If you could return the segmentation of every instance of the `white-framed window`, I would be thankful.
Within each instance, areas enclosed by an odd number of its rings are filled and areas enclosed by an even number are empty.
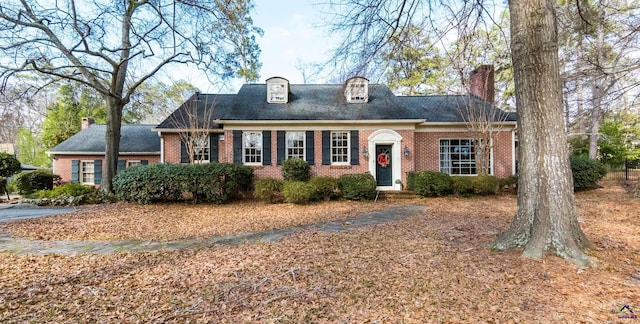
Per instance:
[[[262,136],[262,132],[256,131],[244,131],[243,134],[243,158],[244,164],[255,165],[262,165],[262,144],[263,140]]]
[[[476,158],[476,151],[474,141],[474,139],[468,138],[463,138],[461,139],[441,139],[439,147],[440,163],[440,172],[441,172],[453,175],[477,175]]]
[[[79,162],[79,180],[78,178],[79,183],[89,185],[95,185],[95,166],[93,160],[83,160]]]
[[[126,168],[128,168],[136,166],[141,165],[141,160],[127,160],[126,163]]]
[[[349,140],[350,136],[348,131],[331,131],[331,164],[349,164]]]
[[[281,83],[273,83],[269,85],[269,102],[274,102],[278,103],[287,101],[287,92],[286,85]]]
[[[345,97],[346,95],[347,102],[352,103],[366,103],[368,100],[368,81],[366,78],[358,77],[354,77],[346,81]]]
[[[305,159],[305,132],[286,132],[286,159],[292,158],[296,158]]]
[[[194,144],[193,155],[194,153],[193,159],[194,163],[209,163],[210,151],[210,136],[207,134],[203,135],[199,135],[194,138]]]

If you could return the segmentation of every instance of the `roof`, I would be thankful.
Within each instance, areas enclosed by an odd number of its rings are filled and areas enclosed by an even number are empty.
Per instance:
[[[55,154],[104,154],[105,150],[105,141],[106,125],[92,124],[87,128],[82,130],[48,151],[48,153]],[[160,139],[157,133],[153,132],[154,125],[133,125],[123,124],[121,127],[120,154],[129,154],[133,153],[140,154],[160,154]]]
[[[159,125],[156,129],[186,129],[188,124],[182,116],[189,115],[197,105],[199,118],[207,114],[202,111],[214,107],[209,119],[222,122],[229,121],[318,121],[337,120],[341,121],[360,120],[424,120],[428,123],[453,123],[464,122],[460,112],[462,106],[470,104],[487,104],[474,95],[399,96],[394,95],[387,86],[379,84],[369,84],[368,103],[350,103],[346,101],[343,84],[327,84],[323,85],[291,84],[288,103],[267,103],[267,84],[244,84],[237,94],[196,94],[183,103],[175,112]],[[498,109],[496,121],[515,121],[515,114],[506,113],[490,103],[490,109]],[[221,125],[212,125],[207,128],[221,128]]]

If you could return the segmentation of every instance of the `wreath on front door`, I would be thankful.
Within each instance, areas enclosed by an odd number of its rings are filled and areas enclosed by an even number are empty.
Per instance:
[[[379,153],[377,157],[377,163],[382,167],[386,167],[388,166],[390,162],[389,160],[390,158],[388,153],[384,152],[380,153]]]

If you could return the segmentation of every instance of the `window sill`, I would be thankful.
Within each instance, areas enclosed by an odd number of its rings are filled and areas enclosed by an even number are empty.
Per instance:
[[[330,169],[351,169],[354,167],[351,165],[330,165]]]

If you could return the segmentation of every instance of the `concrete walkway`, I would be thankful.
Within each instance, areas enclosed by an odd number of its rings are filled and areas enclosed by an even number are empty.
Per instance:
[[[0,232],[0,253],[5,252],[19,254],[52,254],[75,255],[81,253],[105,253],[171,250],[212,247],[218,245],[237,245],[249,242],[274,242],[298,232],[310,230],[328,232],[332,233],[351,230],[370,225],[385,223],[407,218],[423,211],[425,206],[413,204],[408,204],[391,207],[385,210],[372,212],[336,221],[258,232],[252,232],[207,238],[189,239],[165,242],[143,241],[49,241],[31,240],[14,237],[5,232]]]

